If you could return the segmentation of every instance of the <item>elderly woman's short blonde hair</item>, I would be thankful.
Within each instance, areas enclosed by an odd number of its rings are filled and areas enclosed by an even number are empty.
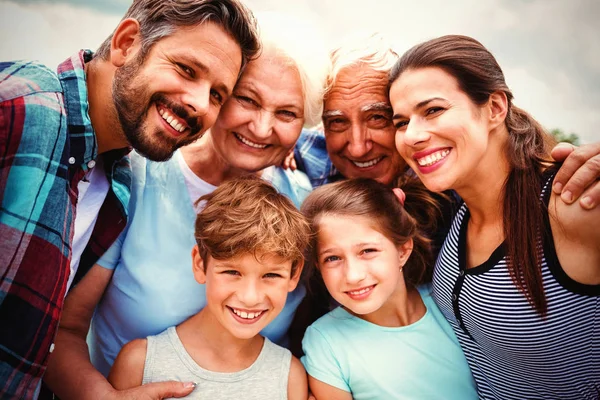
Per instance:
[[[331,66],[328,49],[323,38],[319,33],[318,27],[306,20],[278,12],[260,12],[256,14],[258,22],[259,36],[262,43],[262,52],[279,55],[297,69],[302,83],[304,103],[304,127],[310,127],[317,125],[321,119],[323,107],[323,99]]]

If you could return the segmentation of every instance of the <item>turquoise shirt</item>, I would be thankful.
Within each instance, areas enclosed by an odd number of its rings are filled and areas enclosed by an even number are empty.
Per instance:
[[[390,399],[426,399],[465,400],[478,398],[474,381],[464,355],[451,328],[432,299],[430,286],[422,286],[419,290],[427,311],[419,321],[405,327],[382,327],[353,316],[342,307],[338,307],[315,322],[307,329],[303,341],[303,349],[306,354],[301,360],[309,375],[332,386],[351,393],[355,400]]]
[[[178,151],[168,162],[151,162],[133,152],[131,159],[133,173],[132,192],[129,208],[130,221],[125,231],[97,263],[103,267],[114,270],[114,274],[96,311],[88,338],[92,362],[99,371],[107,375],[121,347],[131,340],[157,334],[172,326],[179,324],[202,309],[206,303],[204,286],[195,281],[192,271],[191,251],[195,243],[193,233],[196,214],[177,159],[182,155]],[[269,167],[262,176],[298,206],[312,189],[307,176],[298,171],[290,172],[277,167]],[[282,313],[264,329],[261,333],[277,344],[287,345],[287,332],[297,308],[306,293],[304,286],[300,286],[289,295]]]

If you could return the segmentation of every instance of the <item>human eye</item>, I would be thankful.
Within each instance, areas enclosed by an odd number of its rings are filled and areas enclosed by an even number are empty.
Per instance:
[[[394,127],[395,127],[397,131],[405,129],[409,122],[409,120],[399,120],[401,121],[397,121],[394,123]]]
[[[216,90],[212,89],[210,93],[212,98],[219,104],[222,104],[224,101],[224,99],[222,95]]]
[[[438,113],[444,109],[441,107],[431,107],[427,109],[426,108],[425,115],[428,116]]]
[[[235,95],[235,97],[238,101],[238,102],[247,107],[254,107],[258,109],[259,105],[256,101],[249,97],[242,95],[237,94],[239,95]]]
[[[347,121],[345,118],[337,117],[333,117],[335,118],[331,118],[326,121],[326,125],[327,129],[333,132],[341,132],[345,130],[348,124],[347,125]]]
[[[370,254],[377,253],[379,250],[375,248],[366,248],[360,251],[361,254]]]
[[[266,278],[274,279],[278,278],[282,278],[282,275],[277,273],[267,273],[263,276]]]
[[[239,271],[235,270],[224,270],[220,272],[221,274],[226,275],[234,276],[238,276],[240,275]]]
[[[337,256],[333,255],[332,256],[328,256],[323,259],[323,263],[329,263],[341,260],[341,258]]]
[[[374,128],[383,128],[387,126],[390,122],[390,120],[388,116],[384,114],[371,114],[373,115],[369,116],[368,121],[369,125]]]
[[[182,71],[191,78],[193,78],[195,74],[193,69],[189,67],[185,64],[181,63],[176,63],[176,64],[181,71]]]
[[[282,120],[290,122],[296,119],[297,117],[296,113],[293,112],[288,110],[279,110],[278,112],[277,110],[277,115],[279,115]]]

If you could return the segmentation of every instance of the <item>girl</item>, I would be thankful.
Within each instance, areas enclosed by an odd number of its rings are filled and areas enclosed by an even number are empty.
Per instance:
[[[315,263],[331,296],[341,305],[318,320],[307,329],[303,342],[304,356],[302,361],[309,375],[310,389],[316,398],[332,400],[413,398],[418,399],[476,399],[476,392],[469,368],[455,336],[432,299],[429,286],[417,286],[423,280],[431,260],[429,242],[419,231],[415,220],[401,205],[403,192],[396,188],[398,199],[392,190],[378,182],[362,178],[322,186],[309,195],[301,209],[311,224],[314,236],[309,255]],[[433,209],[434,204],[425,191],[407,188],[407,206],[424,204]]]
[[[586,211],[577,204],[566,205],[549,188],[557,168],[549,163],[548,135],[530,115],[512,104],[512,96],[500,67],[490,52],[474,39],[462,36],[445,36],[418,45],[404,54],[392,70],[390,94],[398,151],[431,191],[455,190],[464,200],[437,261],[433,279],[434,297],[459,339],[476,380],[480,397],[486,399],[598,399],[600,384],[600,336],[597,331],[600,321],[600,209]]]

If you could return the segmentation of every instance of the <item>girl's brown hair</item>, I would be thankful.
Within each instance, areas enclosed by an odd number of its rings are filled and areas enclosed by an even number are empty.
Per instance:
[[[517,287],[524,293],[531,304],[541,315],[546,315],[547,307],[540,267],[541,263],[538,242],[544,209],[539,197],[543,170],[549,165],[551,146],[554,142],[551,136],[545,132],[541,125],[526,112],[512,104],[513,95],[507,85],[502,71],[495,58],[481,43],[470,37],[455,35],[450,35],[434,39],[415,46],[404,54],[390,72],[390,86],[406,70],[433,67],[441,68],[456,79],[461,90],[477,105],[481,106],[488,102],[490,95],[496,92],[504,92],[508,101],[508,110],[505,122],[509,135],[506,154],[511,169],[504,185],[503,212],[503,227],[507,251],[508,268],[512,279]]]
[[[437,218],[436,212],[424,212],[423,208],[433,210],[438,207],[429,193],[420,182],[405,182],[403,189],[406,194],[405,207],[401,205],[391,188],[371,179],[357,178],[338,182],[322,186],[313,191],[306,199],[302,205],[301,210],[308,220],[311,227],[312,234],[306,257],[308,264],[317,265],[317,234],[321,217],[325,215],[366,217],[373,222],[377,230],[385,236],[397,246],[402,245],[412,238],[413,242],[413,251],[403,269],[403,273],[407,284],[417,285],[427,281],[432,269],[432,256],[430,240],[422,233],[416,220],[411,214],[428,215],[432,218]]]

